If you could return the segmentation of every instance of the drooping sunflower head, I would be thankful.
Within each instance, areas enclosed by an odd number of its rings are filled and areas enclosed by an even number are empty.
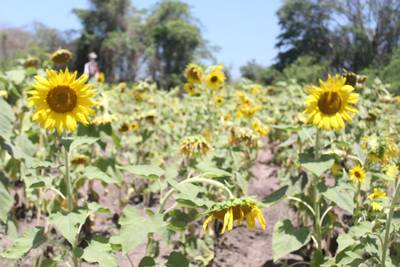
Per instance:
[[[330,76],[325,82],[320,80],[320,86],[313,86],[307,90],[309,94],[305,103],[306,105],[305,113],[308,114],[308,121],[318,127],[325,130],[329,130],[333,129],[338,130],[345,128],[344,120],[350,122],[352,118],[352,114],[357,112],[357,110],[354,106],[358,101],[359,96],[355,93],[353,93],[354,89],[351,85],[346,85],[346,78],[337,75],[335,76]]]
[[[366,176],[366,172],[365,171],[360,165],[355,165],[350,171],[349,175],[351,180],[355,183],[360,183],[364,182]]]
[[[367,160],[374,163],[381,163],[386,165],[392,162],[400,156],[400,149],[397,144],[395,139],[393,136],[387,135],[378,136],[374,133],[373,135],[362,138],[361,143],[361,147],[367,151],[368,155]]]
[[[29,56],[29,57],[25,59],[24,64],[24,66],[25,68],[36,67],[39,65],[39,59],[36,57]]]
[[[201,83],[203,75],[203,70],[199,65],[191,63],[192,64],[187,65],[185,69],[184,74],[186,78],[189,83]]]
[[[222,65],[218,65],[211,68],[211,69],[205,78],[206,87],[209,89],[214,90],[218,90],[222,88],[225,82],[225,75],[223,71],[223,67]]]
[[[59,64],[66,64],[72,57],[72,53],[67,49],[58,49],[51,55],[51,59],[54,63]]]
[[[83,154],[78,154],[80,155],[76,155],[72,157],[71,162],[72,164],[77,165],[84,165],[88,163],[89,161],[89,157]]]
[[[251,148],[257,148],[259,145],[259,138],[251,129],[242,127],[232,127],[230,130],[230,137],[229,141],[231,145],[239,146],[242,145]]]
[[[86,84],[89,76],[83,75],[77,78],[77,72],[71,73],[67,70],[57,72],[53,70],[47,70],[47,78],[39,76],[35,77],[34,89],[29,92],[30,96],[28,99],[29,106],[34,106],[35,110],[32,119],[40,124],[42,127],[51,131],[55,129],[61,135],[63,131],[72,132],[76,130],[78,121],[86,126],[90,121],[90,115],[94,115],[93,107],[95,103],[93,99],[95,92],[92,88],[92,84]]]
[[[201,155],[205,155],[211,148],[210,144],[207,141],[202,135],[196,135],[194,136],[189,136],[184,138],[181,142],[180,147],[180,151],[183,155],[191,157],[194,156]]]
[[[217,220],[223,223],[223,227],[220,234],[222,234],[226,231],[231,231],[235,222],[239,225],[245,218],[247,224],[247,228],[251,230],[255,228],[257,219],[263,230],[267,229],[266,228],[266,222],[262,212],[258,206],[256,201],[249,197],[242,197],[228,200],[221,203],[215,204],[211,209],[207,211],[207,217],[203,224],[203,230],[206,232],[209,224],[214,220]]]
[[[124,133],[130,130],[130,124],[126,123],[128,122],[123,122],[119,128],[118,130],[120,133]]]

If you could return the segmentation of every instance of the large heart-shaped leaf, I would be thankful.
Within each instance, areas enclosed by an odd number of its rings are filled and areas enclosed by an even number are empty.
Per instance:
[[[273,257],[274,261],[275,261],[284,256],[290,253],[299,249],[308,243],[310,239],[310,233],[308,228],[304,227],[299,228],[295,228],[290,221],[286,219],[275,224],[273,235],[272,243]]]
[[[20,259],[26,254],[33,248],[37,248],[38,247],[45,242],[44,231],[45,230],[41,227],[37,227],[29,230],[23,234],[23,236],[15,240],[12,246],[2,253],[1,256],[10,259]]]

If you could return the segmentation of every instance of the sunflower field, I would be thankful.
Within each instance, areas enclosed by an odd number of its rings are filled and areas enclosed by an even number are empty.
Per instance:
[[[265,87],[247,80],[235,83],[228,82],[223,65],[188,64],[183,74],[186,83],[168,90],[159,90],[157,84],[149,80],[134,82],[104,83],[104,76],[88,82],[88,76],[79,74],[62,64],[72,56],[68,50],[61,50],[53,54],[53,63],[40,64],[33,58],[26,60],[25,65],[0,73],[0,222],[1,266],[136,266],[145,267],[158,266],[175,267],[198,266],[257,266],[251,258],[270,253],[270,262],[283,266],[400,266],[400,214],[398,208],[400,195],[398,130],[400,121],[396,111],[400,102],[379,79],[366,82],[367,77],[348,72],[330,74],[315,84],[303,85],[292,79]],[[255,170],[256,161],[261,166],[274,166],[274,184]],[[243,245],[251,232],[250,243],[268,241],[257,249],[259,254]],[[229,256],[229,250],[246,251],[242,259]],[[224,249],[224,245],[235,233],[237,244]],[[261,182],[260,191],[254,190],[255,181]],[[267,165],[262,158],[267,152],[270,158]]]

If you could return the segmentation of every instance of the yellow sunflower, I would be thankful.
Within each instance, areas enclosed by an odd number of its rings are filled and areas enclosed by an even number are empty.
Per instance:
[[[361,166],[357,165],[350,170],[349,176],[350,174],[350,179],[355,183],[362,183],[365,179],[366,175],[365,171]]]
[[[34,89],[29,92],[28,105],[36,107],[32,119],[46,129],[51,130],[56,129],[60,136],[64,130],[70,132],[76,131],[78,121],[86,126],[90,121],[90,115],[94,115],[93,107],[95,103],[93,97],[95,94],[91,84],[86,84],[89,76],[83,75],[77,78],[77,72],[71,73],[67,70],[57,72],[53,70],[47,70],[47,78],[39,76],[35,77]]]
[[[381,211],[383,208],[381,201],[386,198],[387,198],[387,196],[385,192],[378,188],[374,188],[372,193],[368,195],[368,199],[372,202],[371,203],[372,210],[377,211]]]
[[[104,72],[100,72],[97,78],[97,81],[100,83],[104,83],[105,81],[105,73]]]
[[[190,83],[185,83],[184,86],[184,90],[191,96],[195,96],[199,95],[199,94],[196,89],[194,84]]]
[[[58,50],[54,52],[51,56],[51,59],[54,63],[59,64],[66,64],[72,58],[72,54],[69,50],[65,49],[58,49]]]
[[[329,76],[328,81],[320,81],[320,86],[313,86],[307,90],[309,95],[305,103],[306,105],[305,113],[309,115],[308,121],[319,128],[326,130],[335,129],[340,130],[346,127],[344,121],[350,122],[352,113],[356,113],[358,111],[354,106],[358,101],[359,94],[353,93],[354,87],[345,84],[346,78],[337,75],[335,76]]]
[[[223,66],[221,65],[217,65],[216,67],[215,65],[207,75],[205,79],[205,82],[208,89],[215,90],[221,89],[223,87],[225,80],[225,75],[223,71]]]
[[[214,205],[207,213],[208,217],[203,224],[203,229],[206,233],[209,223],[215,219],[223,222],[223,227],[220,234],[222,234],[226,231],[231,231],[235,222],[239,225],[246,218],[247,227],[251,230],[255,228],[257,219],[264,231],[266,228],[266,222],[262,212],[258,207],[256,201],[248,197],[243,197],[241,198],[231,199],[224,202]]]
[[[193,63],[186,66],[184,73],[186,78],[189,83],[201,83],[203,75],[203,69],[198,65]]]
[[[385,173],[388,177],[393,178],[393,179],[397,177],[399,173],[399,171],[398,167],[394,164],[390,164],[386,166],[386,173]]]
[[[252,127],[254,131],[258,133],[261,136],[267,136],[269,132],[269,128],[265,126],[257,119],[255,119],[251,124]]]
[[[223,105],[225,100],[224,96],[215,96],[214,99],[214,103],[218,106],[219,106]]]

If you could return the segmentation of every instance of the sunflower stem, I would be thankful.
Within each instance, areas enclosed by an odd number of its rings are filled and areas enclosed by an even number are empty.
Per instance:
[[[317,129],[315,141],[314,154],[316,160],[319,160],[320,158],[321,152],[320,154],[321,146],[321,133],[320,129]]]
[[[63,145],[64,149],[65,171],[64,179],[65,181],[67,193],[67,197],[68,213],[72,212],[74,208],[73,199],[72,186],[72,182],[70,177],[69,158],[69,149],[67,145]],[[75,247],[76,249],[76,244],[73,244],[72,255],[73,266],[75,267],[79,267],[79,261],[74,252]]]
[[[322,240],[321,227],[322,223],[321,221],[320,200],[320,195],[318,189],[318,185],[319,177],[315,176],[313,181],[312,183],[314,199],[314,213],[315,211],[314,224],[315,232],[316,246],[318,250],[321,250],[321,238]],[[320,158],[321,152],[321,132],[318,128],[317,130],[315,139],[315,143],[314,152],[315,160],[319,160]]]
[[[65,164],[65,176],[64,176],[67,192],[68,211],[68,212],[72,212],[73,208],[73,200],[72,189],[72,185],[69,172],[69,151],[64,145]]]
[[[382,250],[381,265],[381,267],[385,267],[386,265],[386,259],[389,247],[390,240],[390,233],[391,223],[393,216],[396,203],[399,196],[400,190],[400,182],[398,182],[395,187],[395,191],[394,191],[391,203],[389,212],[387,216],[386,224],[385,229],[385,233]]]
[[[228,187],[221,183],[217,181],[210,179],[197,176],[197,177],[190,178],[182,181],[177,184],[181,185],[187,183],[202,183],[209,184],[216,187],[223,189],[227,194],[230,200],[231,199],[235,197]],[[165,205],[167,201],[172,195],[176,190],[175,188],[171,188],[164,196],[160,201],[160,205],[159,210],[160,214],[164,209]]]
[[[318,250],[321,250],[321,238],[322,240],[321,231],[321,223],[320,204],[320,197],[317,186],[318,180],[319,179],[315,179],[313,187],[314,191],[314,201],[315,221],[315,235],[317,243],[316,245]]]
[[[359,216],[360,210],[360,199],[361,187],[361,183],[358,182],[357,185],[357,190],[355,194],[354,199],[356,205],[354,214],[353,219],[353,223],[356,222]]]

